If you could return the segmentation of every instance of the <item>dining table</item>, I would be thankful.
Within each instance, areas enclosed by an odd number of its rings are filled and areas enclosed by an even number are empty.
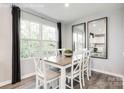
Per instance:
[[[60,78],[60,89],[65,89],[66,87],[66,68],[71,67],[72,61],[72,60],[76,62],[78,59],[77,57],[82,56],[80,55],[75,56],[67,57],[63,55],[58,55],[60,56],[51,56],[44,58],[44,59],[46,63],[47,64],[56,68],[59,68],[60,70],[61,75]],[[89,69],[89,76],[91,76],[91,69]],[[92,66],[90,64],[89,64],[89,66]],[[90,68],[92,67],[90,67],[88,67]]]

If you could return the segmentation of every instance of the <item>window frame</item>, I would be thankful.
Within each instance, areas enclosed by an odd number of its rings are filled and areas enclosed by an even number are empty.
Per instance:
[[[56,48],[58,48],[58,34],[57,27],[51,26],[48,24],[48,25],[41,22],[42,23],[34,21],[33,21],[23,18],[21,18],[21,22],[26,20],[27,21],[29,22],[28,26],[29,32],[29,36],[30,34],[29,38],[22,38],[21,34],[22,36],[21,31],[22,31],[21,26],[23,24],[20,24],[20,43],[22,39],[23,40],[30,42],[31,41],[35,41],[40,42],[40,47],[44,46],[43,45],[43,42],[45,41],[52,42],[56,42]],[[56,28],[55,29],[56,34],[55,32],[56,40],[47,40],[43,40],[42,35],[42,30],[43,32],[42,26],[44,25],[50,27]],[[37,39],[32,39],[31,36],[31,32],[30,28],[31,30],[30,25],[31,22],[39,24],[39,37],[41,38]],[[20,56],[21,60],[28,60],[32,58],[32,56],[31,58],[32,53],[33,52],[29,51],[29,54],[30,56],[26,58],[22,57],[21,58],[21,53]],[[31,49],[31,45],[29,42],[28,45],[29,50]],[[20,44],[20,52],[21,50],[21,42]]]

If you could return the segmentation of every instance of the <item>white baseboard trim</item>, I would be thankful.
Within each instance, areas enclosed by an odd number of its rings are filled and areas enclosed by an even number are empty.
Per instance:
[[[105,71],[92,68],[91,70],[94,71],[106,74],[114,76],[119,77],[123,79],[123,75],[118,74]]]
[[[0,83],[0,87],[2,87],[3,86],[11,83],[11,80],[8,80]]]
[[[22,76],[21,79],[24,79],[35,75],[35,72],[31,73],[30,73]]]
[[[92,68],[91,70],[97,72],[106,74],[114,76],[119,77],[123,80],[123,90],[124,88],[124,76],[119,74],[109,72],[96,69]]]

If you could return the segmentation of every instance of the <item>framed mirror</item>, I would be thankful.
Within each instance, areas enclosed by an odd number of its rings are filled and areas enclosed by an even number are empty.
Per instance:
[[[88,38],[88,47],[91,51],[91,56],[96,58],[100,58],[107,59],[107,17],[103,17],[105,18],[102,18],[90,21],[87,23]]]
[[[82,49],[86,47],[86,23],[80,23],[82,24],[77,24],[72,26],[72,45],[73,51],[81,50]]]

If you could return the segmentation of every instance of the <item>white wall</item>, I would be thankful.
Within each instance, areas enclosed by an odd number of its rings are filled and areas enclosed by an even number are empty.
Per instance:
[[[122,40],[124,40],[124,8],[122,11],[123,14],[123,18],[122,16],[123,20],[122,19],[123,23],[123,25],[122,23],[123,29],[123,35],[122,33],[123,37]],[[122,42],[123,46],[123,67],[124,65],[124,41]],[[123,74],[124,76],[124,72],[123,70]]]
[[[68,37],[66,35],[66,26],[68,26],[64,23],[63,22],[61,28],[62,32],[61,30],[62,34],[62,48],[66,48],[66,44],[67,46],[66,42],[66,38],[64,37]]]
[[[66,29],[66,41],[67,39],[65,47],[70,48],[72,48],[72,25],[75,24],[86,22],[91,20],[96,19],[103,17],[108,17],[108,59],[103,59],[93,58],[92,61],[92,68],[102,71],[116,74],[120,75],[124,75],[124,67],[123,69],[124,62],[124,58],[122,54],[122,53],[124,50],[124,28],[123,30],[124,25],[123,22],[124,18],[123,11],[124,9],[121,8],[121,9],[108,10],[99,12],[100,13],[97,13],[81,18],[75,22],[71,24],[68,24],[67,28]]]
[[[9,6],[7,6],[0,4],[0,83],[4,81],[11,80],[11,72],[12,56],[12,32],[11,28],[12,30],[11,26],[12,28],[11,21],[12,23],[11,18],[11,8],[10,10]]]
[[[24,78],[29,76],[34,75],[35,71],[35,66],[33,60],[34,59],[22,59],[21,62],[21,78]]]
[[[72,48],[71,41],[72,40],[71,37],[72,33],[71,32],[71,24],[62,23],[62,47],[68,49],[68,48]]]

